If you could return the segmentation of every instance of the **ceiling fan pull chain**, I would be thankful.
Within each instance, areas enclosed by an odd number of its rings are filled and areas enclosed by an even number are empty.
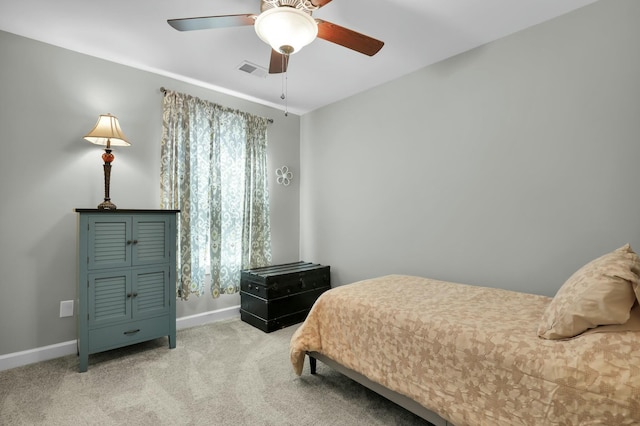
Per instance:
[[[288,80],[288,63],[289,55],[283,54],[281,57],[282,63],[282,67],[285,71],[282,74],[282,92],[281,97],[285,102],[285,117],[289,116],[288,115],[288,84],[287,86]],[[285,66],[286,63],[286,68]]]
[[[285,71],[281,75],[281,92],[282,90],[281,99],[285,100],[284,99],[286,98],[285,93],[285,77],[286,73],[285,62],[285,56],[283,53],[281,56],[280,54],[281,62],[281,69]]]
[[[288,70],[284,72],[285,84],[285,117],[289,116],[288,115]]]

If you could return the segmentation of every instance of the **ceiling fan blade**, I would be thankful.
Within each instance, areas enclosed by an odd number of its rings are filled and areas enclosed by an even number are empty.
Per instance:
[[[320,19],[316,19],[318,26],[318,37],[364,54],[370,56],[374,55],[383,47],[384,42],[375,39],[360,33]]]
[[[333,0],[311,0],[311,3],[315,6],[319,8],[324,6]]]
[[[281,73],[286,71],[288,66],[289,56],[280,53],[272,49],[271,52],[269,71],[270,74],[274,74]]]
[[[177,19],[171,19],[167,21],[174,29],[181,31],[187,31],[233,27],[254,25],[256,16],[255,14],[240,14],[236,15],[225,15],[204,17],[200,17]]]

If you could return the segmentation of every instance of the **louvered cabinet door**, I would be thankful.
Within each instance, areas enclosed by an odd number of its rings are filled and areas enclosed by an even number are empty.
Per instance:
[[[168,313],[170,307],[169,298],[170,294],[169,275],[169,266],[159,267],[153,267],[137,268],[132,271],[133,279],[132,285],[134,297],[132,299],[132,316],[137,319],[160,315]]]
[[[132,219],[130,216],[110,215],[94,215],[88,219],[88,242],[87,263],[90,270],[111,268],[126,267],[131,266],[131,256],[133,240],[132,237]]]
[[[136,266],[162,263],[166,263],[169,259],[170,253],[169,219],[165,217],[155,215],[142,215],[133,217],[133,235],[131,247],[132,249],[132,264]]]
[[[130,320],[132,315],[131,303],[132,289],[131,274],[129,270],[121,270],[119,271],[109,271],[98,273],[91,273],[88,277],[88,317],[89,327],[96,327],[124,321]]]

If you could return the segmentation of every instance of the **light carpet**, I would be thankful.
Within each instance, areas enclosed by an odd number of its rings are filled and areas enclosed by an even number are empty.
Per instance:
[[[309,375],[308,360],[302,377],[294,375],[289,359],[289,341],[297,325],[267,334],[237,319],[233,319],[177,331],[177,348],[170,350],[165,338],[90,356],[88,373],[78,373],[78,357],[69,356],[0,372],[0,425],[260,425],[269,426],[292,425],[417,425],[424,426],[430,424],[319,362],[317,376]]]

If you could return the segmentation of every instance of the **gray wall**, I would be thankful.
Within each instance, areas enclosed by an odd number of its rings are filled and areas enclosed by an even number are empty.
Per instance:
[[[640,166],[640,25],[640,2],[633,0],[605,0],[481,47],[301,117],[301,258],[331,265],[334,286],[389,273],[412,274],[459,282],[498,287],[552,296],[571,273],[586,262],[627,242],[640,251]]]
[[[95,124],[99,114],[110,112],[118,117],[124,132],[132,142],[132,147],[115,147],[111,186],[112,201],[120,208],[159,208],[159,169],[161,126],[161,86],[188,93],[227,106],[274,119],[275,123],[269,126],[269,161],[274,263],[299,260],[299,151],[300,117],[290,114],[286,119],[282,111],[146,72],[65,50],[0,31],[0,242],[2,249],[0,264],[0,355],[72,340],[76,338],[75,318],[59,318],[59,301],[76,299],[76,207],[93,208],[103,199],[102,149],[81,139]],[[209,295],[178,303],[178,317],[205,312],[239,304],[239,297],[226,295],[214,300]],[[286,164],[297,176],[288,188],[275,184],[275,169]]]

